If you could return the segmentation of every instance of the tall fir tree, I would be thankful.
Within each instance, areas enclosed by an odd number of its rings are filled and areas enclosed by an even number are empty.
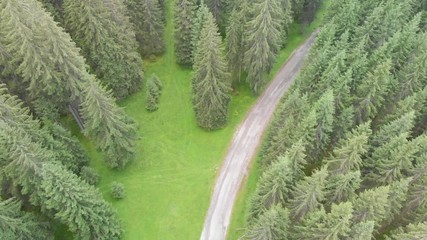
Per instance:
[[[355,199],[356,195],[356,190],[358,190],[361,184],[361,171],[351,171],[344,174],[331,174],[327,181],[327,195],[326,197],[328,204],[338,203],[347,201]]]
[[[387,210],[389,206],[388,195],[390,191],[390,186],[382,186],[367,190],[359,194],[358,198],[352,201],[354,208],[354,215],[353,219],[354,223],[358,223],[366,221],[374,221],[376,226],[379,226],[382,221],[386,218],[387,214]]]
[[[289,235],[288,230],[289,225],[288,210],[281,207],[277,205],[278,206],[274,206],[261,215],[257,221],[252,225],[248,228],[245,234],[241,239],[250,240],[280,240],[287,239]]]
[[[312,176],[306,177],[302,180],[296,184],[294,191],[292,193],[292,199],[290,200],[291,210],[291,217],[297,221],[301,221],[308,212],[316,210],[317,208],[321,206],[321,202],[324,200],[326,192],[326,179],[328,175],[326,168],[322,168],[322,169],[315,171]]]
[[[23,212],[21,209],[21,204],[15,199],[11,198],[3,201],[2,202],[0,198],[0,239],[12,239],[21,240],[30,239],[39,240],[52,239],[52,234],[49,230],[49,224],[43,222],[39,219],[32,213]]]
[[[192,81],[193,91],[193,104],[198,125],[209,130],[220,128],[226,125],[228,115],[228,106],[230,98],[231,83],[225,60],[222,54],[221,42],[221,38],[218,32],[218,28],[215,23],[212,14],[209,13],[205,21],[197,47],[195,58],[193,82]]]
[[[162,11],[159,4],[159,0],[127,0],[126,3],[130,17],[131,21],[134,26],[137,39],[139,42],[140,48],[144,56],[157,55],[163,53],[165,49],[164,36],[164,24],[162,18]]]
[[[112,9],[124,11],[118,4],[122,3],[119,1],[113,4],[106,5],[103,0],[85,1],[80,1],[64,0],[63,5],[64,9],[65,25],[71,35],[83,52],[90,65],[102,83],[109,87],[113,92],[115,97],[122,98],[139,89],[143,78],[142,61],[137,51],[137,44],[134,33],[131,29],[131,24],[121,11],[114,15],[110,14]]]
[[[196,7],[194,0],[178,0],[176,2],[175,25],[175,52],[177,59],[177,63],[185,65],[191,65],[193,58],[192,34],[195,15]]]
[[[237,79],[240,83],[242,73],[244,54],[244,47],[243,40],[244,24],[245,16],[245,12],[241,9],[239,10],[236,6],[232,11],[230,15],[229,22],[226,31],[226,45],[227,57],[229,69],[232,74],[233,80]]]
[[[131,121],[121,109],[117,107],[110,95],[99,84],[95,77],[87,72],[87,65],[79,54],[79,50],[71,40],[70,36],[64,32],[62,28],[58,27],[49,14],[44,11],[40,3],[34,0],[27,0],[19,1],[5,0],[0,3],[0,11],[3,16],[0,20],[1,29],[0,34],[0,41],[9,55],[13,56],[14,60],[6,68],[13,69],[24,79],[29,82],[29,92],[34,96],[47,99],[58,108],[75,101],[80,102],[81,106],[81,111],[85,121],[85,133],[94,140],[95,144],[107,153],[107,158],[111,157],[117,161],[126,162],[131,159],[123,159],[133,155],[121,153],[116,149],[126,150],[131,154],[133,150],[136,131]],[[33,22],[33,16],[37,16],[40,21]],[[120,142],[113,137],[120,135]],[[111,156],[111,152],[117,153],[117,156]],[[39,37],[33,39],[30,35]],[[108,105],[108,109],[103,107]]]
[[[192,45],[193,52],[192,53],[193,61],[193,65],[195,62],[195,58],[197,54],[198,49],[198,45],[201,38],[201,33],[204,27],[204,25],[209,14],[209,10],[206,5],[202,1],[201,4],[197,9],[195,18],[193,20],[193,25],[191,41]]]
[[[265,83],[266,74],[270,72],[275,61],[281,45],[282,43],[283,11],[279,0],[255,0],[250,11],[248,21],[246,22],[244,36],[245,42],[244,67],[248,74],[247,79],[253,92],[258,94]]]

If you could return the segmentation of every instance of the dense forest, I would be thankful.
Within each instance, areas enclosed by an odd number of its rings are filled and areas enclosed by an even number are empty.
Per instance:
[[[152,112],[158,109],[162,88],[161,80],[155,75],[144,77],[143,58],[153,61],[166,51],[164,35],[166,20],[166,1],[158,0],[39,0],[0,0],[0,228],[0,239],[51,239],[58,223],[66,227],[75,239],[122,239],[123,229],[111,204],[104,200],[96,186],[99,181],[98,173],[88,165],[90,160],[84,148],[69,130],[63,119],[71,116],[75,118],[83,133],[102,152],[105,163],[111,168],[121,170],[135,158],[138,125],[115,102],[142,90],[147,91],[146,106],[140,107]],[[294,20],[309,24],[320,1],[294,0],[225,1],[213,0],[208,1],[178,0],[174,3],[175,40],[176,61],[183,66],[193,68],[192,95],[197,124],[204,129],[212,130],[224,127],[228,119],[228,108],[234,83],[239,82],[243,74],[255,95],[261,91],[279,51],[286,43],[286,37],[289,26]],[[122,184],[114,183],[112,187],[112,197],[119,199],[124,197],[125,191]]]
[[[242,239],[392,239],[427,239],[427,157],[427,46],[425,1],[407,0],[385,0],[381,1],[359,0],[332,1],[327,17],[327,23],[322,27],[303,69],[292,88],[282,100],[260,154],[262,173],[248,208],[247,229]]]
[[[173,40],[176,62],[184,69],[191,69],[191,99],[196,125],[208,132],[226,127],[229,119],[229,106],[237,85],[247,84],[255,97],[262,93],[281,49],[285,48],[292,23],[297,22],[301,32],[312,22],[322,0],[173,0],[0,0],[0,239],[53,239],[58,225],[75,239],[122,239],[124,230],[115,210],[98,189],[99,175],[89,164],[91,160],[85,148],[72,133],[65,119],[74,118],[82,133],[101,153],[106,167],[123,172],[137,157],[137,143],[141,138],[138,124],[116,103],[144,91],[146,98],[141,109],[151,114],[159,109],[164,86],[157,74],[145,75],[144,62],[154,62],[168,51],[165,36],[167,21],[167,7],[173,6]],[[260,164],[263,172],[248,209],[247,230],[242,238],[255,240],[310,239],[425,239],[427,234],[427,87],[427,3],[423,0],[337,0],[332,2],[322,28],[300,75],[280,104],[261,152]],[[122,199],[127,194],[122,183],[114,182],[111,186],[111,198]]]

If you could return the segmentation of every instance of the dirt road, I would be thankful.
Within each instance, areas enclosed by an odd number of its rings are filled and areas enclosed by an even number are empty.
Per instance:
[[[234,135],[233,139],[223,163],[218,179],[215,186],[210,205],[201,236],[201,240],[225,240],[229,224],[234,203],[242,182],[248,171],[251,161],[256,155],[257,149],[261,142],[262,136],[269,123],[278,103],[293,81],[302,66],[304,60],[318,32],[314,32],[307,41],[296,50],[279,72],[249,113]]]

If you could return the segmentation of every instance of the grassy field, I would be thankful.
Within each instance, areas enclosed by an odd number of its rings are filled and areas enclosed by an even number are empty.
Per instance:
[[[146,79],[155,72],[163,82],[164,88],[161,98],[159,111],[149,114],[145,109],[145,91],[136,94],[119,103],[131,117],[137,121],[141,138],[137,143],[137,158],[124,171],[115,171],[108,169],[102,159],[102,155],[96,150],[91,142],[79,134],[75,125],[69,121],[73,131],[79,138],[89,153],[91,160],[91,166],[95,168],[101,176],[100,189],[107,200],[111,202],[116,209],[125,231],[124,239],[175,240],[186,240],[199,239],[216,176],[234,131],[256,99],[245,83],[237,87],[230,106],[228,127],[218,131],[208,132],[197,127],[191,102],[191,71],[176,64],[173,46],[172,0],[168,0],[167,5],[167,15],[168,23],[165,30],[165,36],[167,49],[166,54],[152,62],[145,61]],[[292,34],[287,48],[282,52],[271,76],[278,70],[288,56],[309,34],[301,35],[295,30]],[[127,195],[125,199],[118,201],[111,199],[109,192],[112,181],[122,182],[126,186]],[[244,200],[240,199],[236,210],[237,214],[233,226],[243,226],[241,215]],[[256,179],[257,174],[251,174],[251,179]]]
[[[234,208],[227,239],[230,240],[237,240],[241,236],[242,236],[245,230],[245,223],[247,215],[247,209],[251,195],[255,190],[257,182],[260,176],[260,170],[258,167],[258,157],[252,165],[247,181],[240,191]],[[270,77],[272,78],[274,73],[281,67],[280,63],[285,62],[291,52],[297,47],[304,42],[305,39],[316,29],[323,23],[323,19],[325,12],[332,0],[325,0],[317,13],[313,23],[305,29],[305,33],[301,35],[300,26],[297,24],[293,24],[288,39],[289,41],[287,47],[282,51]]]

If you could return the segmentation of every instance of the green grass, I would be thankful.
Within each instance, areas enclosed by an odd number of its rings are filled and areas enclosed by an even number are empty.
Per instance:
[[[248,178],[240,191],[234,207],[228,234],[227,239],[232,240],[236,240],[243,235],[246,225],[247,211],[250,198],[254,191],[255,191],[257,182],[261,174],[258,164],[259,157],[257,157],[250,169]],[[327,8],[331,2],[331,0],[324,0],[323,4],[316,14],[315,20],[306,28],[304,33],[302,35],[298,24],[293,24],[288,37],[288,43],[285,49],[281,51],[281,52],[270,76],[272,78],[289,56],[292,51],[303,43],[311,33],[319,27],[323,23],[323,19]]]
[[[103,161],[101,155],[90,141],[79,134],[76,125],[68,118],[69,124],[89,153],[91,160],[90,165],[96,169],[101,177],[99,188],[107,200],[111,202],[116,210],[125,230],[124,239],[179,240],[199,239],[216,177],[229,143],[236,128],[256,100],[246,84],[239,85],[234,93],[229,109],[229,122],[226,128],[210,133],[197,127],[191,102],[191,71],[176,64],[173,45],[172,0],[168,0],[167,16],[168,22],[165,31],[165,35],[167,50],[165,54],[154,62],[145,61],[146,78],[156,73],[164,85],[159,110],[149,114],[145,109],[145,91],[140,92],[119,103],[138,124],[141,138],[137,143],[137,158],[122,171],[110,170]],[[281,54],[269,78],[274,76],[290,53],[305,40],[309,33],[302,35],[294,28],[287,47]],[[110,186],[113,181],[121,182],[126,186],[127,196],[122,200],[113,200],[110,195]],[[243,207],[247,194],[243,192],[245,196],[239,199],[233,224],[233,229],[244,225],[243,216]],[[255,166],[249,181],[249,186],[255,186],[258,171]]]

